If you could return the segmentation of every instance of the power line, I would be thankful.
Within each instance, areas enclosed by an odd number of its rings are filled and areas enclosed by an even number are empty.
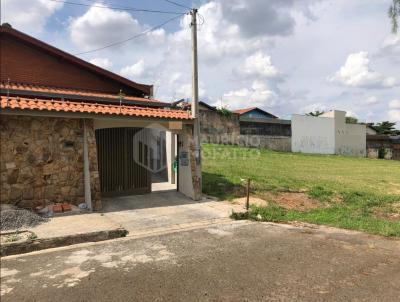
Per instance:
[[[163,0],[171,4],[187,9],[191,10],[192,8],[178,3],[170,0]]]
[[[77,56],[81,55],[98,51],[124,43],[140,37],[145,35],[150,32],[160,28],[185,14],[186,13],[180,13],[180,15],[176,16],[175,16],[160,24],[156,26],[142,32],[136,35],[124,40],[115,42],[102,47],[79,53],[73,54]]]
[[[176,14],[178,15],[183,13],[181,12],[167,11],[155,10],[143,9],[139,8],[127,7],[105,6],[96,4],[89,4],[73,2],[69,1],[59,0],[47,0],[49,1],[67,4],[69,5],[73,5],[89,7],[93,7],[100,8],[127,11],[145,12],[154,13],[172,14]]]

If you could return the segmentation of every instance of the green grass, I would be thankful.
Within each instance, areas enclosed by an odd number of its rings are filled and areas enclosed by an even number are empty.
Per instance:
[[[400,236],[400,223],[396,221],[391,221],[376,217],[373,213],[376,209],[387,211],[393,203],[400,201],[400,161],[394,161],[336,156],[311,155],[275,152],[267,150],[251,149],[233,146],[204,144],[203,149],[203,191],[207,194],[215,196],[221,199],[231,199],[236,196],[243,179],[250,178],[252,182],[252,194],[258,195],[268,191],[304,191],[311,197],[325,203],[331,203],[330,207],[323,207],[306,212],[282,209],[275,205],[264,208],[253,208],[251,216],[260,215],[263,220],[274,221],[300,221],[366,231],[370,233],[388,236]]]

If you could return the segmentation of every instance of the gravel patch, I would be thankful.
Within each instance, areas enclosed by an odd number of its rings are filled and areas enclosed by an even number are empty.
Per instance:
[[[16,229],[33,227],[41,223],[48,221],[48,218],[42,217],[31,211],[8,206],[9,207],[2,207],[0,214],[0,231],[14,230]]]

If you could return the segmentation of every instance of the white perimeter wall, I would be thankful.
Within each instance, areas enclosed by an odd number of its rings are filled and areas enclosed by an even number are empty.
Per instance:
[[[366,126],[358,124],[346,124],[344,111],[330,111],[318,117],[299,115],[292,115],[292,152],[310,153],[319,154],[335,154],[351,156],[358,156],[362,157],[366,156]]]
[[[336,148],[335,153],[341,155],[353,156],[366,157],[366,126],[358,124],[349,124],[343,123],[337,119],[336,122],[335,132]]]
[[[316,117],[300,115],[296,114],[292,116],[292,152],[310,153],[319,154],[335,154],[335,142],[334,119],[327,117]]]

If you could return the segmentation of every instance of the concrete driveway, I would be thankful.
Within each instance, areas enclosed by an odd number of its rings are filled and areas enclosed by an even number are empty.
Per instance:
[[[119,225],[129,231],[130,236],[140,235],[144,233],[165,231],[167,230],[188,228],[227,221],[233,209],[233,205],[225,202],[219,202],[205,198],[200,201],[193,201],[177,191],[169,191],[165,192],[154,192],[150,194],[108,198],[103,198],[103,215],[114,223]]]

